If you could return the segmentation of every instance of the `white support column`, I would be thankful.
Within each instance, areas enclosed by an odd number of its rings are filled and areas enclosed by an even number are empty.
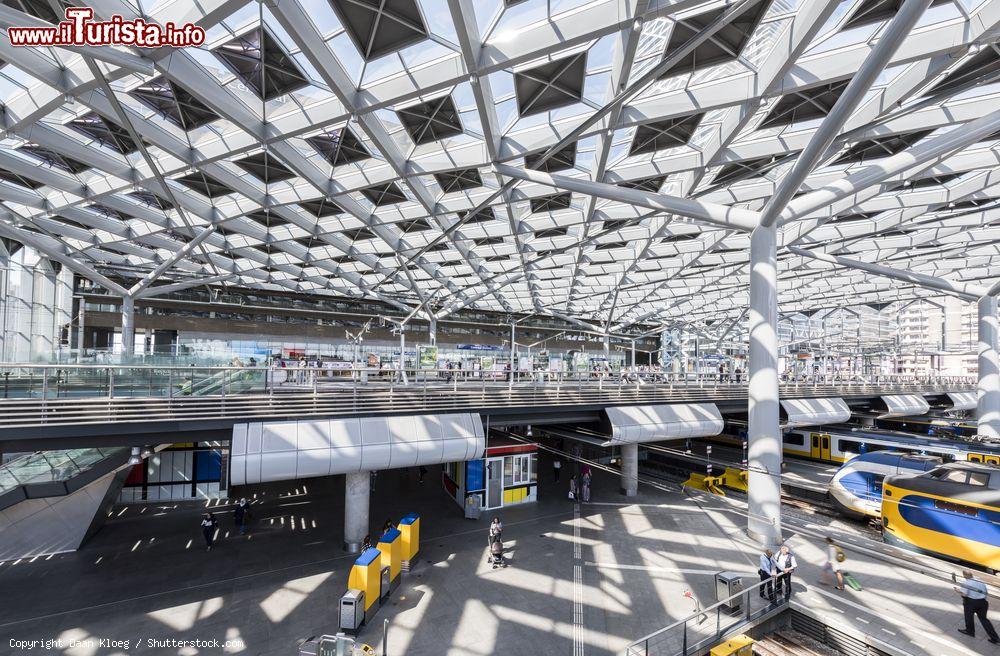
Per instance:
[[[765,545],[773,546],[781,543],[780,480],[782,456],[781,437],[779,429],[779,383],[778,370],[776,228],[772,225],[759,227],[752,232],[750,254],[751,274],[750,278],[749,345],[748,498],[749,502],[748,531],[750,536]]]
[[[512,386],[516,378],[515,368],[515,351],[516,347],[515,336],[516,322],[511,322],[510,343],[509,368],[510,370],[509,381]]]
[[[53,339],[54,330],[53,326],[55,317],[54,308],[56,297],[56,274],[50,261],[42,257],[33,269],[33,279],[31,297],[31,323],[30,340],[31,344],[30,357],[34,360],[49,361],[55,349],[55,343]]]
[[[405,365],[405,326],[401,324],[399,327],[400,342],[399,357],[399,375],[401,384],[406,385],[409,383],[408,382]]]
[[[61,351],[65,347],[72,348],[73,298],[74,272],[62,265],[56,279],[53,325],[54,332],[53,339],[56,349]],[[61,340],[64,328],[66,332],[66,341]]]
[[[344,549],[350,553],[358,552],[369,529],[370,471],[359,472],[346,474],[345,485],[345,510]]]
[[[984,296],[978,300],[978,391],[977,422],[979,435],[996,439],[1000,438],[1000,358],[998,358],[998,323],[997,316],[998,304],[996,296]]]
[[[660,366],[664,373],[666,373],[668,368],[667,345],[669,332],[665,329],[660,334]]]
[[[129,358],[134,355],[135,327],[134,318],[134,298],[127,294],[122,297],[121,312],[122,357]]]
[[[637,495],[638,485],[638,444],[625,444],[620,447],[621,463],[620,467],[621,471],[621,493],[627,497],[633,497]]]
[[[431,346],[436,346],[436,339],[437,323],[436,319],[432,316],[429,321],[429,342]]]

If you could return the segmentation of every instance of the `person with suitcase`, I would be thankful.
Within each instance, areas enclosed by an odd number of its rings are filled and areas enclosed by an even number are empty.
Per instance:
[[[844,578],[841,569],[841,563],[846,560],[846,555],[842,549],[835,542],[831,537],[825,538],[827,545],[827,560],[824,570],[824,577],[828,571],[830,575],[835,578],[837,583],[834,587],[838,590],[844,590]]]

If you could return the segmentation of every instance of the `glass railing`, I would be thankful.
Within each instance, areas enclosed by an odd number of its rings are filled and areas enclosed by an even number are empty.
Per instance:
[[[704,654],[728,636],[745,629],[766,616],[776,614],[788,607],[788,601],[781,595],[777,596],[775,602],[760,596],[761,586],[770,585],[772,581],[763,581],[735,594],[630,644],[625,651],[625,656],[687,656],[691,654]],[[743,577],[756,579],[756,574]]]
[[[124,447],[109,447],[105,448],[86,448],[57,451],[38,452],[23,456],[0,466],[0,494],[22,485],[68,481],[88,470],[109,457],[124,455],[129,450]]]
[[[747,373],[728,372],[678,373],[647,367],[627,368],[617,371],[515,371],[513,375],[505,369],[473,369],[407,368],[401,372],[398,368],[353,366],[347,362],[337,362],[317,367],[268,367],[124,365],[50,365],[0,364],[0,399],[74,399],[97,398],[220,396],[282,392],[320,392],[347,387],[366,389],[381,386],[423,386],[429,389],[444,386],[465,389],[503,386],[566,389],[572,385],[582,389],[649,388],[702,388],[744,390],[747,384]],[[825,387],[917,390],[929,387],[947,387],[949,392],[975,387],[975,379],[968,377],[897,374],[861,374],[845,373],[784,375],[779,379],[783,388],[792,390]]]

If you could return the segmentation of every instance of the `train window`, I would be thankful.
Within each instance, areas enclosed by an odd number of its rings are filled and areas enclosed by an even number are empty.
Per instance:
[[[936,500],[934,504],[936,509],[972,516],[978,516],[978,510],[971,507],[947,501],[940,500]]]
[[[861,451],[860,447],[860,443],[855,441],[840,439],[838,442],[838,447],[841,452],[860,453]]]
[[[804,436],[800,433],[786,433],[783,437],[783,443],[785,444],[803,446],[804,444]]]
[[[944,469],[934,473],[934,477],[944,481],[965,484],[968,477],[968,472],[956,469]]]
[[[968,482],[970,485],[981,486],[987,486],[989,482],[990,476],[987,472],[968,472],[969,477]]]

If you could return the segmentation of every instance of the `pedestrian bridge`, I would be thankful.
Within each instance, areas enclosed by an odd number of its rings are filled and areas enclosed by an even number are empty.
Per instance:
[[[665,374],[657,372],[589,373],[516,372],[513,379],[503,371],[409,370],[404,378],[399,371],[314,369],[279,370],[263,368],[70,365],[16,366],[0,366],[3,385],[0,401],[0,442],[28,450],[80,446],[115,446],[230,438],[234,423],[264,419],[273,420],[411,414],[478,413],[492,426],[596,421],[608,406],[710,402],[724,412],[746,411],[747,398],[746,380],[719,380],[719,375]],[[859,378],[817,376],[780,383],[781,399],[840,398],[853,408],[878,413],[874,403],[884,395],[918,395],[927,399],[932,407],[949,408],[949,394],[974,392],[974,378],[886,376]]]

